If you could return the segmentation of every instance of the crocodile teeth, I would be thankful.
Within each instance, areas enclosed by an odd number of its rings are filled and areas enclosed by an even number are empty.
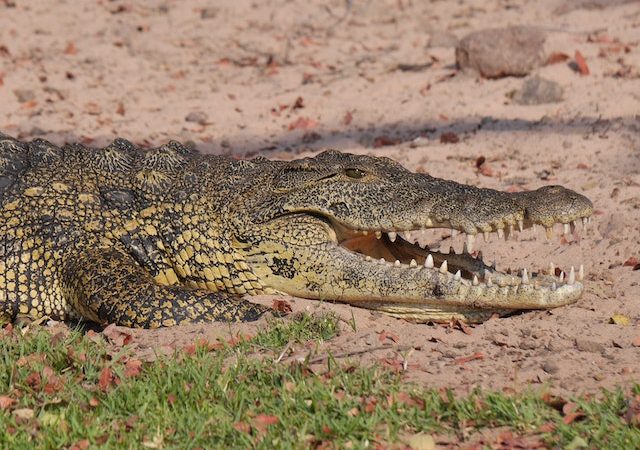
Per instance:
[[[467,254],[473,252],[473,250],[475,239],[475,235],[469,234],[467,234],[466,239]]]
[[[439,272],[445,274],[448,273],[448,269],[447,260],[444,260],[444,261],[441,266],[439,270],[441,271]]]
[[[387,262],[386,261],[384,258],[380,258],[379,261],[379,263],[383,264]]]
[[[399,260],[396,260],[394,264],[396,267],[399,267],[401,264]]]
[[[582,218],[582,227],[584,231],[586,229],[589,222],[588,218],[584,217],[586,218]]]
[[[528,284],[529,282],[528,273],[527,275],[527,271],[526,267],[523,271],[521,279],[521,283],[524,284]]]
[[[490,275],[486,275],[485,278],[485,284],[489,287],[493,286],[493,284],[492,279]]]
[[[545,227],[545,229],[546,239],[548,240],[552,239],[554,234],[553,232],[553,228],[551,227]]]
[[[563,232],[565,235],[569,235],[571,230],[570,229],[570,225],[568,223],[564,223],[566,224],[563,224]]]
[[[424,265],[425,267],[430,269],[433,268],[434,268],[434,263],[433,258],[431,254],[429,254],[426,259]]]
[[[483,237],[485,242],[489,242],[490,240],[490,232],[486,231],[484,232],[483,233]]]
[[[561,283],[565,281],[564,280],[565,275],[563,271],[562,270],[559,276],[559,280]]]
[[[522,219],[518,220],[518,228],[521,233],[524,229],[524,223]]]
[[[461,271],[459,270],[455,273],[454,278],[457,282],[458,281],[461,279]]]
[[[361,234],[365,236],[367,236],[369,232],[366,230],[361,230]]]
[[[572,285],[574,284],[576,280],[576,276],[575,271],[573,266],[571,266],[570,273],[569,272],[568,282],[566,282],[570,285]]]
[[[451,237],[452,239],[456,237],[458,233],[458,231],[454,229],[451,229]]]
[[[371,261],[372,259],[373,258],[369,255],[366,255],[365,260],[367,261]]]
[[[477,276],[474,274],[472,283],[473,283],[474,287],[475,286],[479,285],[479,281]]]
[[[413,267],[417,267],[417,263],[415,259],[412,259],[410,262],[410,266]]]
[[[504,237],[504,230],[502,228],[498,228],[497,232],[499,239],[503,239]]]
[[[581,264],[579,268],[578,279],[579,281],[583,281],[585,273],[584,270],[584,265]]]
[[[382,232],[378,231],[375,232],[376,239],[378,239],[378,240],[382,238]]]
[[[391,242],[395,242],[397,237],[397,233],[392,231],[388,233],[388,236]]]

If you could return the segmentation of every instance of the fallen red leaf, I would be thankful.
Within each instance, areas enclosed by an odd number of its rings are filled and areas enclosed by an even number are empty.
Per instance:
[[[169,393],[167,396],[167,402],[172,406],[174,405],[176,401],[176,397],[173,393]]]
[[[290,131],[298,129],[307,130],[315,128],[318,124],[318,122],[310,118],[301,117],[296,120],[292,122],[288,125],[288,130]]]
[[[29,374],[25,379],[25,383],[35,390],[39,390],[41,387],[42,382],[42,378],[39,372],[34,371]]]
[[[460,140],[459,136],[456,133],[452,132],[446,132],[441,134],[440,138],[440,142],[443,143],[458,143]]]
[[[387,330],[382,330],[382,331],[378,333],[378,341],[380,342],[384,342],[388,339],[395,343],[399,342],[399,336],[395,334],[385,331]]]
[[[73,55],[77,54],[77,49],[74,43],[73,42],[69,42],[66,47],[64,51],[65,54],[69,55]]]
[[[103,392],[107,392],[108,390],[115,381],[115,377],[112,371],[109,367],[104,367],[100,373],[98,384],[98,386]]]
[[[272,303],[272,309],[279,312],[287,314],[292,312],[292,307],[290,303],[283,299],[274,299]]]
[[[555,431],[556,429],[556,425],[552,422],[546,422],[538,427],[538,432],[543,433],[550,433]]]
[[[89,401],[89,405],[92,407],[97,407],[99,405],[99,401],[96,397],[92,397]]]
[[[1,410],[5,410],[7,409],[17,401],[7,396],[2,395],[1,397],[0,395],[0,408]]]
[[[576,420],[580,418],[584,417],[584,413],[580,412],[573,412],[575,413],[570,413],[566,415],[563,419],[563,423],[567,425],[571,424],[572,423]]]
[[[83,439],[73,444],[70,448],[70,450],[86,450],[90,447],[90,443],[88,439]]]
[[[472,355],[455,359],[454,362],[457,364],[464,364],[471,361],[476,360],[480,360],[485,358],[485,355],[481,352],[476,352],[472,354]]]
[[[237,422],[233,424],[233,428],[238,431],[244,433],[248,433],[251,431],[251,427],[248,423],[244,422]]]
[[[577,50],[576,49],[574,58],[579,72],[582,75],[588,75],[590,72],[584,56]]]
[[[258,414],[252,421],[252,425],[258,430],[263,432],[270,426],[279,423],[279,419],[277,416],[262,414]]]
[[[345,125],[349,125],[351,124],[353,119],[353,115],[351,111],[347,111],[344,116],[342,120],[342,124]]]
[[[374,148],[379,148],[379,147],[395,145],[400,141],[397,140],[384,135],[382,136],[375,137],[372,144]]]
[[[552,52],[547,59],[546,64],[548,65],[555,64],[561,62],[567,61],[569,59],[569,55],[566,54],[561,52]]]
[[[142,368],[142,361],[135,359],[131,359],[126,362],[125,366],[124,375],[127,377],[134,377],[138,376],[141,372]]]
[[[640,261],[635,257],[631,257],[623,263],[623,266],[630,266],[632,267],[640,263]]]
[[[109,324],[101,333],[111,342],[115,345],[121,347],[130,343],[133,341],[133,336],[130,334],[124,331],[114,324]]]

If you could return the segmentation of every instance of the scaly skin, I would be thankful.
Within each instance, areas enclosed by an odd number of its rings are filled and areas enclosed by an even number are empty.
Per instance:
[[[269,309],[240,298],[246,295],[280,293],[353,304],[420,321],[460,319],[479,322],[493,315],[524,309],[551,308],[576,301],[584,288],[572,273],[562,282],[553,276],[526,274],[521,278],[501,273],[468,254],[444,255],[407,242],[395,233],[444,226],[467,233],[470,246],[478,233],[508,233],[517,228],[585,220],[593,213],[590,200],[559,185],[521,193],[507,193],[464,185],[408,171],[392,160],[327,151],[314,158],[283,162],[258,158],[248,161],[196,154],[174,141],[157,149],[143,150],[120,138],[104,149],[90,149],[77,144],[60,148],[40,139],[26,144],[0,134],[0,316],[6,320],[29,318],[80,319],[149,328],[192,322],[256,320]]]

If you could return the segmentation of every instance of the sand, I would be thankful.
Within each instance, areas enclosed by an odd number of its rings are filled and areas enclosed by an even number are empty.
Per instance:
[[[332,310],[345,319],[340,336],[322,345],[315,354],[335,353],[354,364],[380,363],[404,372],[407,379],[432,387],[451,387],[464,392],[477,387],[500,390],[546,389],[562,394],[595,392],[640,381],[640,272],[623,263],[640,255],[640,2],[616,2],[594,9],[598,2],[528,1],[320,1],[210,2],[187,0],[161,2],[0,0],[0,131],[25,139],[43,137],[59,144],[76,141],[103,146],[118,135],[144,146],[159,145],[170,139],[193,142],[203,152],[288,159],[314,154],[326,148],[395,158],[413,170],[484,187],[512,190],[534,189],[546,184],[561,184],[587,195],[597,208],[592,227],[567,241],[558,235],[549,241],[525,231],[518,241],[479,243],[486,259],[498,261],[498,268],[516,267],[543,268],[551,261],[565,270],[583,263],[587,271],[586,292],[578,304],[550,311],[530,312],[468,328],[413,324],[354,307],[287,298],[295,311]],[[566,54],[570,59],[535,69],[533,73],[559,84],[564,90],[562,102],[522,106],[511,100],[525,79],[512,77],[490,80],[456,69],[454,45],[463,35],[493,26],[526,25],[541,27],[547,35],[545,52]],[[255,333],[262,323],[233,327],[214,325],[134,332],[134,345],[142,354],[154,346],[180,348],[200,336],[212,337],[237,332]],[[449,248],[448,231],[443,230],[430,236],[431,242]],[[590,72],[586,75],[575,69],[575,52],[582,54]],[[284,360],[304,356],[310,349],[294,346]],[[628,318],[628,325],[609,323],[615,314]],[[479,171],[475,164],[480,156],[487,160]],[[463,242],[457,239],[452,244],[460,251]]]

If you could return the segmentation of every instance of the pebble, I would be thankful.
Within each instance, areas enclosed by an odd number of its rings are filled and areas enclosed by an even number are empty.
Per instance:
[[[513,97],[514,102],[521,105],[535,105],[551,103],[557,103],[563,100],[564,89],[557,83],[538,76],[534,76],[525,80],[521,89],[516,92]]]
[[[208,115],[205,113],[201,111],[193,111],[195,112],[191,112],[185,117],[185,121],[190,122],[194,122],[202,125],[206,123],[208,119]]]
[[[560,368],[558,364],[555,361],[551,360],[547,360],[542,363],[542,368],[546,373],[553,374],[554,374],[558,372]]]
[[[456,48],[456,62],[461,69],[471,69],[477,71],[483,78],[498,78],[508,76],[526,76],[534,69],[544,64],[544,44],[546,37],[543,32],[532,27],[520,26],[490,29],[474,32],[464,37],[458,44]]]
[[[597,342],[584,339],[577,338],[575,342],[576,346],[578,350],[586,352],[601,353],[605,353],[605,348],[602,344]]]

